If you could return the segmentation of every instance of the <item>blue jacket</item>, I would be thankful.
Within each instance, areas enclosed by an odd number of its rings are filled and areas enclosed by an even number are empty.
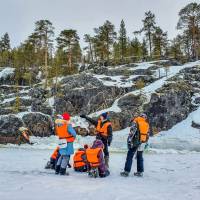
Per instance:
[[[59,151],[60,154],[63,155],[70,155],[74,154],[74,151],[73,142],[69,142],[71,143],[67,143],[67,147],[65,148],[61,148]],[[72,135],[74,137],[76,137],[76,132],[72,126],[70,125],[68,125],[68,133]]]

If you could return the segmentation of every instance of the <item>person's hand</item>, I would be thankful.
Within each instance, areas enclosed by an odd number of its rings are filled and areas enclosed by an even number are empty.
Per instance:
[[[86,118],[86,116],[87,115],[83,114],[79,116],[82,118]]]

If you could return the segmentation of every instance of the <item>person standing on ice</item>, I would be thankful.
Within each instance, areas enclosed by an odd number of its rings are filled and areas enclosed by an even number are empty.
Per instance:
[[[104,157],[106,166],[109,167],[109,153],[108,146],[110,146],[112,141],[112,125],[109,119],[108,118],[108,113],[106,112],[107,113],[102,113],[98,120],[95,120],[86,116],[87,115],[81,115],[80,117],[85,119],[94,125],[95,125],[97,134],[96,138],[102,141],[104,145],[104,150],[103,148],[104,153]]]
[[[75,131],[70,123],[70,116],[67,112],[62,115],[62,119],[56,119],[55,124],[55,132],[59,139],[59,150],[60,156],[56,164],[55,171],[56,174],[64,175],[67,174],[68,176],[68,173],[66,173],[66,169],[70,159],[70,155],[74,154],[74,152],[73,143],[76,137],[76,131]]]
[[[134,176],[142,177],[143,175],[144,170],[143,159],[143,152],[144,150],[149,137],[149,124],[147,120],[147,115],[143,113],[139,117],[135,117],[132,121],[132,125],[130,131],[127,142],[128,144],[128,151],[124,169],[124,171],[120,173],[122,175],[120,176],[128,177],[131,170],[134,155],[137,151],[136,159],[137,157],[137,172],[134,173]]]

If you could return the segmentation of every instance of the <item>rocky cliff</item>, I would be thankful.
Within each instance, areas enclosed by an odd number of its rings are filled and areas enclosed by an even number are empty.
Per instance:
[[[141,112],[147,112],[152,126],[152,131],[156,133],[162,130],[168,130],[176,124],[186,118],[190,112],[198,108],[200,101],[199,97],[200,95],[200,62],[189,63],[184,65],[176,65],[167,61],[159,61],[147,63],[133,64],[111,67],[97,67],[86,70],[78,74],[59,78],[57,86],[55,88],[55,81],[52,79],[52,85],[45,89],[42,86],[42,80],[31,87],[27,85],[19,86],[14,86],[13,79],[15,75],[13,69],[0,69],[0,143],[13,142],[20,126],[26,126],[36,136],[48,136],[53,134],[53,122],[55,114],[62,113],[66,111],[71,113],[72,116],[77,116],[81,114],[89,114],[95,117],[100,113],[104,111],[109,111],[114,130],[119,130],[125,128],[130,125],[130,121],[133,116]],[[75,125],[78,133],[83,135],[92,134],[94,130],[91,126],[87,129],[84,127],[79,127],[79,119]]]

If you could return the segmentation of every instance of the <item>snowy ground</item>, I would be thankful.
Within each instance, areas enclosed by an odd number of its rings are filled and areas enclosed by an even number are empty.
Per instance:
[[[37,143],[33,146],[25,145],[19,146],[11,145],[1,146],[0,151],[0,199],[5,200],[42,200],[46,199],[51,200],[62,198],[78,200],[98,199],[109,200],[111,199],[116,200],[133,199],[138,200],[169,200],[173,199],[178,200],[198,200],[200,195],[200,178],[199,174],[200,160],[200,134],[198,130],[191,128],[191,121],[197,118],[200,114],[200,108],[189,115],[188,118],[175,126],[169,131],[161,133],[150,140],[149,145],[151,148],[145,152],[145,173],[143,178],[137,178],[132,175],[135,170],[135,159],[133,169],[130,177],[124,178],[119,176],[120,171],[123,170],[126,154],[126,140],[128,132],[128,128],[114,134],[114,139],[112,144],[110,166],[111,175],[104,179],[94,179],[88,178],[87,174],[79,174],[70,169],[70,176],[66,177],[56,176],[53,171],[45,170],[44,166],[53,150],[56,145],[56,137],[38,139],[33,137],[33,141]],[[89,137],[83,138],[79,136],[77,139],[76,148],[86,143],[92,144],[93,137]]]
[[[51,171],[43,169],[45,163],[51,152],[50,150],[33,150],[10,148],[0,148],[0,199],[5,200],[40,200],[71,199],[78,200],[99,199],[108,200],[106,199],[121,200],[125,199],[146,200],[166,200],[170,199],[181,200],[195,200],[199,199],[200,191],[200,178],[199,174],[200,158],[200,153],[180,154],[145,154],[145,176],[142,178],[136,178],[132,175],[128,178],[119,177],[119,174],[123,167],[125,159],[125,153],[111,153],[111,164],[110,168],[111,172],[110,176],[104,179],[94,179],[88,178],[86,174],[79,174],[70,169],[70,176],[66,177],[57,176]]]

